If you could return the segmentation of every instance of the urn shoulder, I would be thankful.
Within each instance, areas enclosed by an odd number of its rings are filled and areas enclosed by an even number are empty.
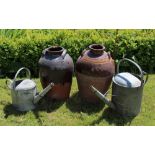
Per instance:
[[[62,47],[57,46],[54,46],[50,47],[46,49],[42,52],[42,55],[40,59],[39,60],[39,66],[42,67],[46,67],[50,69],[51,70],[73,70],[74,67],[72,58],[70,56],[67,52],[67,50]]]
[[[96,76],[104,76],[113,75],[115,72],[115,66],[114,61],[109,53],[105,51],[105,47],[101,45],[97,44],[92,44],[94,45],[90,45],[89,48],[84,50],[81,55],[78,59],[76,63],[76,72],[82,73],[87,75]]]

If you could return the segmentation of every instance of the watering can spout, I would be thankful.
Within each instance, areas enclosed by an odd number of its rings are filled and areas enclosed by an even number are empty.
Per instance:
[[[104,96],[106,95],[104,95],[94,87],[92,86],[91,85],[91,89],[94,94],[98,97],[106,104],[113,109],[115,109],[115,105],[109,100]]]
[[[39,102],[40,99],[44,97],[44,95],[46,95],[50,89],[54,86],[54,83],[50,83],[44,90],[41,90],[43,91],[38,94],[40,95],[35,96],[34,99],[34,104]]]

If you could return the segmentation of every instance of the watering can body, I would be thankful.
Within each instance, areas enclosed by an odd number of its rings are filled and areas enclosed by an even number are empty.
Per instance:
[[[91,90],[102,100],[109,106],[115,110],[120,114],[123,116],[127,117],[129,116],[133,117],[137,115],[140,112],[144,86],[148,79],[148,75],[140,68],[140,66],[133,61],[129,59],[123,58],[125,59],[120,60],[118,64],[117,70],[117,74],[113,77],[112,90],[112,97],[111,101],[107,99],[105,94],[101,94],[97,89],[92,86],[91,85]],[[134,75],[130,73],[126,72],[122,73],[119,73],[119,66],[122,61],[127,61],[133,64],[139,69],[140,73],[140,75]],[[145,74],[147,75],[145,80],[144,81],[143,77]]]
[[[124,116],[134,116],[138,115],[138,114],[140,111],[142,98],[143,92],[143,86],[140,86],[135,88],[131,88],[123,87],[118,85],[114,82],[113,81],[112,88],[112,102],[114,105],[114,106],[118,113],[119,113]]]
[[[13,86],[13,82],[10,88],[11,89],[11,93],[12,103],[17,109],[17,110],[22,111],[26,111],[33,110],[35,107],[34,100],[34,96],[36,96],[37,92],[37,91],[36,87],[31,88],[33,89],[25,90],[26,89],[20,90],[15,88],[14,90]],[[16,81],[17,83],[21,82],[20,83],[23,81]]]
[[[42,92],[38,94],[37,92],[36,83],[32,80],[28,79],[22,80],[16,80],[16,79],[18,75],[22,70],[26,70],[30,79],[30,70],[24,67],[20,69],[17,72],[13,81],[11,80],[9,80],[9,86],[8,84],[8,80],[7,83],[8,87],[10,88],[11,92],[12,103],[14,107],[16,107],[17,110],[22,111],[26,111],[33,110],[35,107],[35,103],[36,103],[52,88],[53,84],[54,83],[50,83]]]

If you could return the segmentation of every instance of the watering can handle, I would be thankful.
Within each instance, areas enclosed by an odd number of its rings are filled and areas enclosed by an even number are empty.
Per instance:
[[[122,61],[127,61],[131,63],[137,67],[140,73],[139,78],[140,76],[141,82],[142,85],[144,81],[143,80],[144,73],[145,73],[137,63],[129,59],[125,58],[124,58],[122,59],[118,62],[117,69],[117,75],[119,73],[120,63],[124,62]],[[145,81],[147,81],[148,77],[149,76],[147,76]],[[145,83],[146,83],[147,82],[145,82]]]
[[[19,69],[15,75],[15,76],[13,80],[13,89],[15,86],[16,79],[19,74],[22,70],[26,70],[28,74],[28,78],[30,79],[31,78],[31,74],[29,69],[25,67],[23,67]]]

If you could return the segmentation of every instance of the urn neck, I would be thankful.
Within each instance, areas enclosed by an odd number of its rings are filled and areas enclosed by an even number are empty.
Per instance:
[[[95,55],[102,55],[104,53],[105,47],[99,44],[93,44],[89,46],[90,52],[94,54]]]
[[[46,48],[46,53],[50,55],[62,55],[62,54],[64,50],[64,48],[59,46],[53,46],[49,47],[47,50]]]

